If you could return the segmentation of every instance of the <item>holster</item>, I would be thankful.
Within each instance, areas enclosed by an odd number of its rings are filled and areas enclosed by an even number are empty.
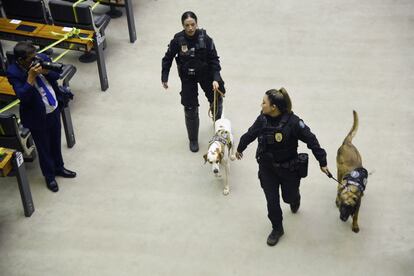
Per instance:
[[[305,178],[307,176],[308,172],[308,154],[306,153],[299,153],[297,158],[298,172],[298,173],[301,178]]]

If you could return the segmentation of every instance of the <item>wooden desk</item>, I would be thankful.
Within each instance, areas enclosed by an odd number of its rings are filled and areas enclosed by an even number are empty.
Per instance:
[[[55,47],[67,49],[73,44],[72,47],[77,47],[76,50],[88,52],[92,50],[93,46],[93,42],[89,40],[83,40],[79,38],[72,38],[64,41],[55,46]],[[63,37],[67,32],[62,31],[63,27],[51,25],[45,25],[37,32],[36,36],[44,38],[44,39],[57,40]],[[83,38],[93,39],[94,35],[94,31],[90,30],[80,30],[80,36],[85,37]],[[62,36],[56,36],[51,32],[62,34]]]
[[[12,20],[4,18],[0,18],[0,39],[15,41],[22,41],[29,40],[34,44],[42,46],[47,46],[62,38],[62,36],[53,35],[52,32],[64,34],[63,27],[17,20],[18,24],[12,23],[14,21]],[[81,34],[87,38],[93,39],[93,41],[76,38],[68,39],[54,46],[55,47],[87,52],[93,49],[95,50],[97,57],[97,64],[101,87],[101,91],[105,91],[109,87],[103,51],[103,46],[105,38],[100,35],[100,34],[90,30],[81,30]],[[32,31],[24,31],[17,29],[22,26],[34,26],[36,29]]]
[[[6,156],[0,163],[0,176],[7,176],[10,172],[13,167],[15,171],[23,206],[25,216],[29,217],[33,214],[34,210],[34,206],[30,189],[29,183],[27,179],[22,153],[9,149],[5,149]]]

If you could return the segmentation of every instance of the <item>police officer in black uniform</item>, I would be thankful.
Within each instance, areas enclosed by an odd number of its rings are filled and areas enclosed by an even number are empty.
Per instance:
[[[239,160],[243,157],[242,153],[252,141],[258,138],[258,146],[256,154],[256,158],[259,165],[259,177],[261,185],[264,191],[267,202],[268,216],[272,224],[273,229],[268,237],[267,244],[273,247],[284,233],[282,221],[283,219],[279,196],[279,185],[281,188],[283,201],[290,204],[291,211],[295,213],[299,210],[301,196],[299,192],[300,179],[306,176],[307,172],[307,154],[297,154],[298,140],[303,141],[313,153],[319,164],[322,171],[328,175],[329,171],[327,167],[326,154],[325,150],[321,148],[317,139],[304,122],[292,112],[292,106],[290,98],[286,90],[282,88],[279,90],[273,89],[266,92],[262,104],[262,112],[258,117],[254,123],[241,138],[237,149],[236,156]]]
[[[181,94],[181,103],[184,107],[185,115],[185,120],[188,134],[190,151],[195,152],[199,151],[198,140],[199,119],[198,110],[198,82],[205,94],[210,104],[210,111],[216,110],[215,118],[220,119],[222,111],[222,97],[218,94],[217,106],[213,108],[214,96],[213,91],[218,90],[225,93],[224,83],[220,75],[221,69],[219,59],[213,40],[207,35],[206,31],[197,27],[197,17],[193,12],[187,11],[182,16],[181,20],[184,30],[176,34],[169,44],[168,49],[162,60],[162,73],[161,80],[164,88],[168,89],[168,78],[173,59],[175,58],[182,86]]]

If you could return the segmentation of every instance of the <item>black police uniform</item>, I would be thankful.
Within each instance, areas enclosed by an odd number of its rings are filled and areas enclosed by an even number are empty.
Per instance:
[[[181,103],[184,107],[185,119],[190,146],[190,150],[194,152],[198,151],[198,140],[199,118],[198,105],[199,107],[198,96],[198,82],[205,94],[210,104],[210,110],[214,110],[213,106],[214,98],[212,82],[217,81],[221,92],[225,93],[224,83],[220,75],[221,68],[213,40],[207,34],[205,30],[201,29],[197,29],[194,35],[191,37],[186,34],[184,30],[176,34],[169,44],[168,49],[162,60],[162,74],[161,78],[162,82],[167,82],[171,65],[175,57],[179,75],[181,80],[182,88],[180,93],[181,97]],[[215,116],[213,116],[217,119],[221,118],[222,110],[222,98],[218,97]]]
[[[267,202],[268,216],[274,229],[283,229],[282,221],[283,219],[279,196],[279,185],[281,188],[283,201],[290,204],[298,204],[300,201],[299,187],[301,178],[298,172],[298,154],[297,149],[299,140],[303,141],[312,152],[322,168],[327,165],[325,150],[321,148],[316,137],[304,123],[301,119],[293,113],[285,113],[277,117],[260,114],[254,123],[240,139],[237,151],[241,153],[247,148],[247,146],[257,138],[259,143],[256,154],[256,158],[259,165],[259,170],[258,174]]]
[[[181,103],[186,107],[195,107],[199,106],[198,97],[198,90],[197,83],[199,83],[210,103],[213,102],[214,96],[212,89],[212,82],[217,81],[220,87],[220,91],[225,92],[224,83],[220,75],[221,68],[213,40],[207,34],[205,30],[201,29],[197,29],[193,37],[187,36],[184,30],[176,34],[169,44],[168,49],[162,60],[162,82],[167,82],[171,65],[174,58],[175,57],[182,84],[181,99]]]

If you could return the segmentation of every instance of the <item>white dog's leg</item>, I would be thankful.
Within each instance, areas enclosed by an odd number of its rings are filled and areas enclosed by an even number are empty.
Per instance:
[[[229,152],[229,159],[232,161],[236,160],[235,153],[234,155],[234,150],[235,146],[233,137],[232,133],[230,133],[230,137],[231,145],[232,145]]]
[[[229,162],[230,161],[226,160],[224,166],[225,164],[224,170],[225,168],[225,176],[226,174],[224,181],[224,186],[223,193],[224,195],[228,195],[230,191],[229,184],[229,178],[228,180],[229,172]]]

